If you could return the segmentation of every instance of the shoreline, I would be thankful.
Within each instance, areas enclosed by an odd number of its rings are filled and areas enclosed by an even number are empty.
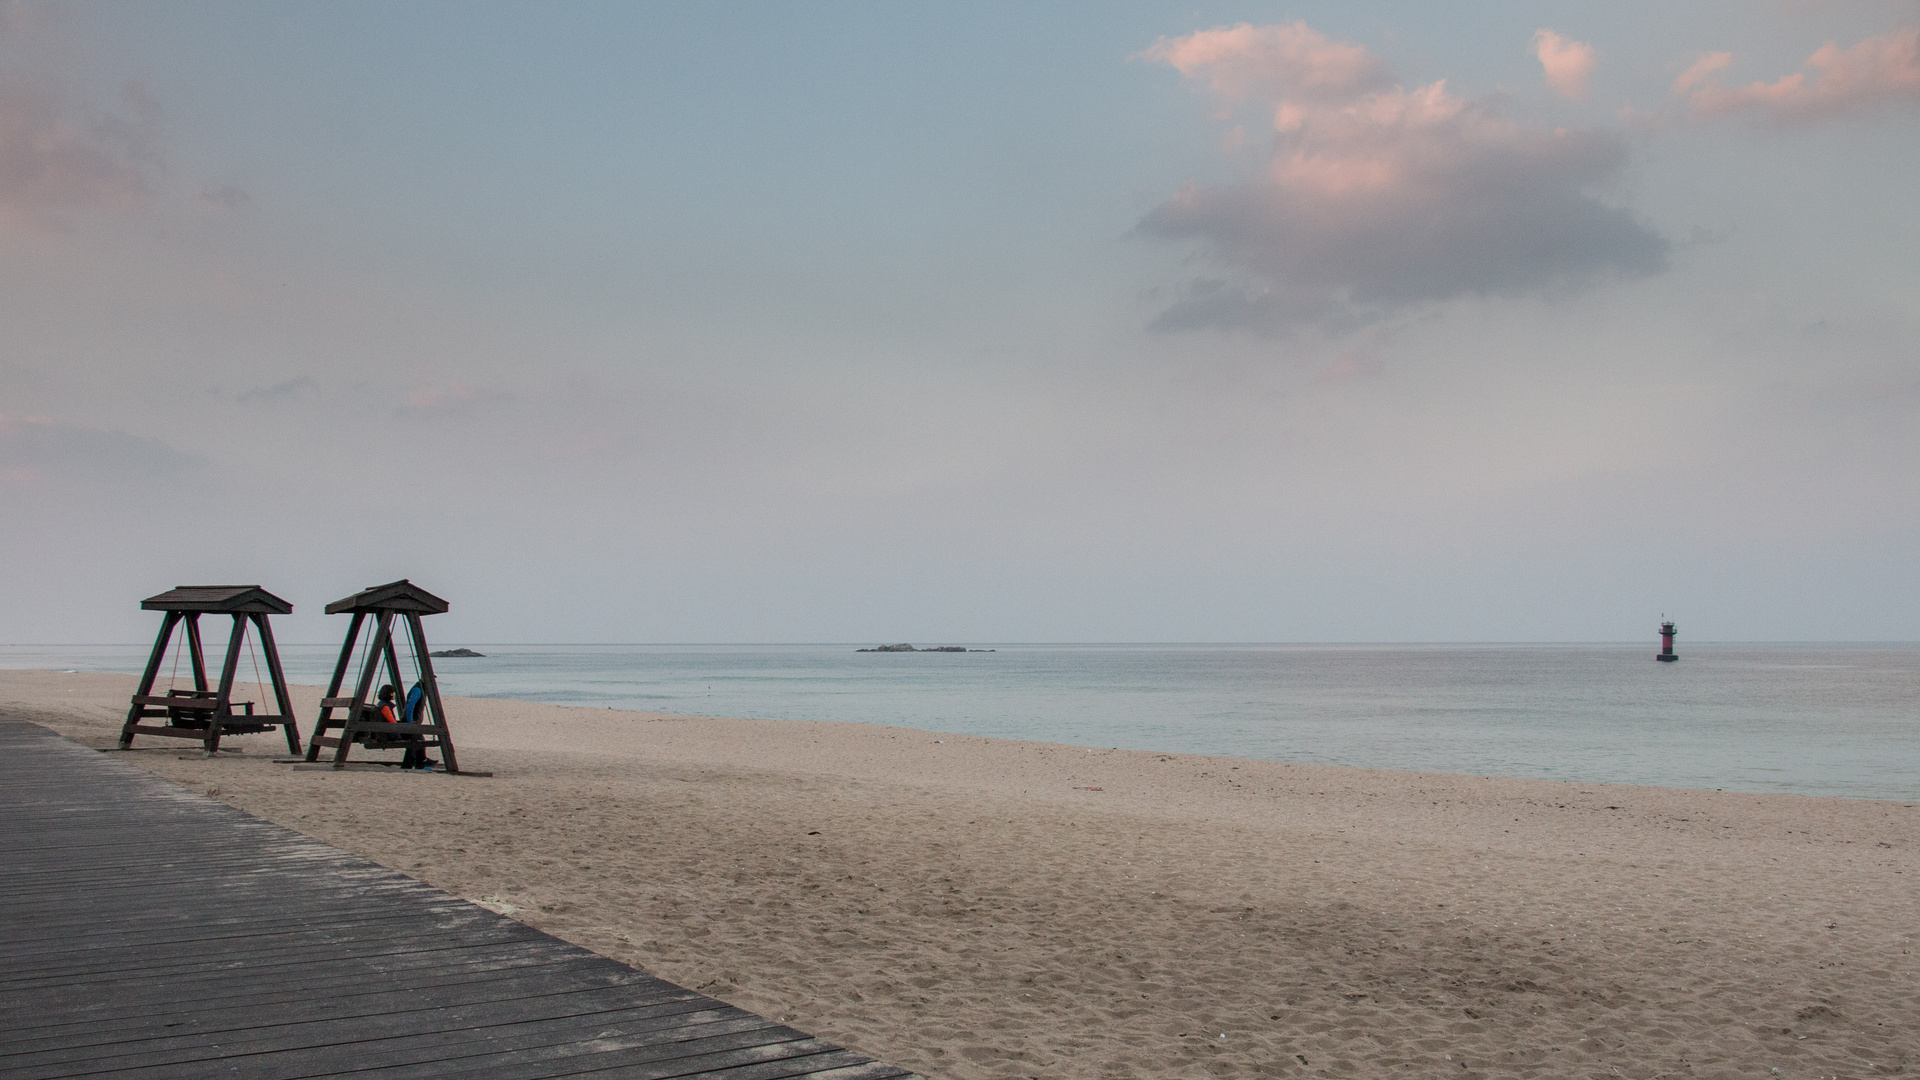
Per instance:
[[[1919,987],[1920,808],[1893,801],[1400,772],[1021,742],[844,723],[715,719],[481,699],[448,699],[455,741],[468,768],[495,770],[495,779],[293,770],[271,764],[277,733],[233,739],[245,752],[207,761],[192,743],[143,738],[125,759],[256,814],[381,862],[587,947],[936,1078],[1318,1075],[1392,1070],[1490,1076],[1830,1073],[1920,1069],[1920,1037],[1906,1020]],[[112,742],[133,677],[2,671],[0,709],[95,746]],[[296,711],[309,727],[319,691],[295,686]]]
[[[1290,660],[1231,658],[1205,646],[1186,658],[1155,646],[1023,656],[1018,648],[993,663],[914,662],[827,654],[817,646],[792,647],[791,656],[747,646],[716,652],[615,647],[594,651],[549,645],[446,668],[446,693],[619,710],[903,726],[998,738],[1390,770],[1900,801],[1920,799],[1920,729],[1911,724],[1911,703],[1920,693],[1920,653],[1902,645],[1876,651],[1736,648],[1717,661],[1702,655],[1680,680],[1639,650],[1576,648],[1567,660],[1529,645],[1500,660],[1485,649],[1444,648],[1428,657],[1391,647],[1377,661],[1349,647],[1314,646]],[[39,650],[0,658],[41,668],[129,674],[144,666],[147,649],[89,659]],[[283,657],[296,681],[325,683],[338,650],[317,645]],[[1129,659],[1143,647],[1151,662]]]

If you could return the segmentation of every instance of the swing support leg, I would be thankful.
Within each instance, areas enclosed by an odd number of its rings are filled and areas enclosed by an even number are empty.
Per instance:
[[[458,763],[433,669],[430,650],[427,645],[419,614],[409,612],[406,616],[414,652],[419,664],[427,704],[433,724],[439,728],[439,748],[442,754],[441,763],[449,774],[459,773]]]
[[[196,691],[204,693],[209,689],[208,685],[204,652],[198,622],[199,612],[189,612],[184,615],[185,627]]]
[[[336,769],[344,768],[348,760],[349,750],[355,736],[363,727],[361,713],[367,702],[375,676],[383,659],[392,650],[390,644],[392,612],[382,612],[377,616],[373,637],[341,735],[335,748],[333,764]]]
[[[130,749],[134,734],[134,729],[140,719],[144,706],[139,703],[139,699],[150,695],[174,631],[182,618],[181,613],[169,611],[164,617],[163,624],[138,687],[134,695],[134,700],[120,734],[118,744],[121,750]]]
[[[351,664],[353,651],[365,618],[364,613],[355,612],[353,616],[340,654],[327,689],[305,756],[306,762],[316,762],[323,744],[323,739],[332,724],[332,713],[335,706],[327,702],[336,701]]]
[[[245,637],[247,622],[246,616],[242,614],[233,614],[233,625],[222,669],[219,686],[209,721],[204,745],[206,753],[211,757],[219,750],[222,720],[226,718],[242,645]]]
[[[283,729],[290,756],[298,756],[301,752],[301,741],[287,683],[267,616],[255,613],[251,617],[257,628],[261,643],[266,655],[270,678],[274,689],[276,705],[283,720]]]

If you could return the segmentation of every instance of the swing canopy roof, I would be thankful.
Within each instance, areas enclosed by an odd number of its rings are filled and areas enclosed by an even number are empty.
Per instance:
[[[388,584],[370,587],[360,592],[327,605],[324,611],[328,614],[351,613],[407,612],[418,614],[436,614],[446,612],[449,608],[448,602],[412,584],[406,578]]]
[[[141,601],[141,609],[174,612],[250,614],[289,614],[294,609],[292,604],[256,585],[236,585],[204,586],[180,586]]]

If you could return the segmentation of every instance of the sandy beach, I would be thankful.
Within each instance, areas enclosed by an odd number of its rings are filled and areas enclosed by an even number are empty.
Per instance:
[[[229,739],[238,751],[207,760],[192,743],[143,737],[123,760],[669,979],[942,1080],[1028,1077],[1479,1076],[1881,1076],[1919,1072],[1920,809],[1913,804],[1391,772],[993,740],[872,726],[682,717],[489,700],[448,700],[462,764],[493,778],[290,769],[278,734]],[[125,713],[132,677],[0,671],[0,710],[93,746],[110,746]],[[317,712],[317,689],[294,688],[304,732]]]

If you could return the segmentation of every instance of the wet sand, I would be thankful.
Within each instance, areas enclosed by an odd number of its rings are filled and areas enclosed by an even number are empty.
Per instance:
[[[1913,804],[1377,771],[994,740],[861,725],[694,718],[488,700],[448,700],[462,764],[494,778],[290,769],[278,734],[228,740],[243,752],[207,760],[193,743],[142,737],[125,760],[661,976],[943,1080],[1026,1077],[1483,1076],[1882,1076],[1920,1073],[1920,809]],[[134,682],[131,677],[0,671],[0,711],[99,747],[112,744]],[[317,712],[317,689],[295,688],[304,730]]]

